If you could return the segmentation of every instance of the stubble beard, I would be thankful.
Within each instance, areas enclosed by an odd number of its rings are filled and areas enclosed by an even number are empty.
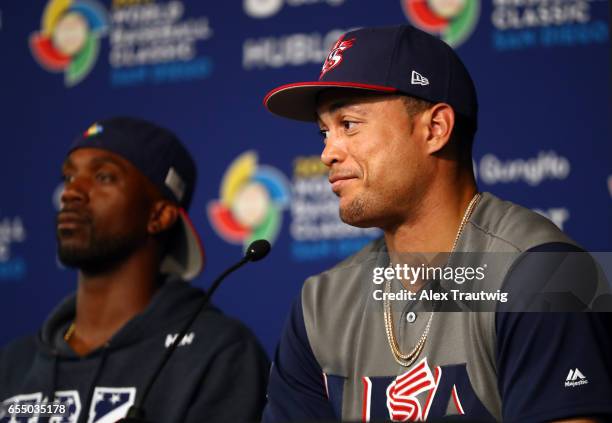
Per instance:
[[[352,226],[361,227],[367,227],[368,225],[364,222],[367,212],[368,207],[367,202],[363,197],[359,197],[354,199],[345,207],[340,207],[339,212],[340,219],[345,223]]]
[[[86,246],[75,246],[63,244],[61,238],[58,233],[57,243],[58,249],[58,257],[62,264],[70,268],[78,269],[86,273],[92,274],[104,272],[109,270],[128,257],[142,244],[143,240],[134,233],[121,236],[107,236],[101,235],[94,225],[90,223],[89,230],[89,238]]]

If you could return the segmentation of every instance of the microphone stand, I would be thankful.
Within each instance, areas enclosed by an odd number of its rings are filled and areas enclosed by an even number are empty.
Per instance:
[[[216,278],[211,287],[205,294],[197,310],[189,319],[182,328],[179,334],[171,345],[167,349],[165,353],[151,377],[148,381],[139,399],[129,409],[125,417],[116,423],[147,423],[144,410],[142,406],[159,374],[169,359],[180,343],[192,324],[209,303],[212,296],[223,280],[230,274],[250,261],[257,261],[263,259],[269,252],[271,247],[268,241],[264,240],[257,240],[250,244],[244,257],[238,262],[224,271],[221,275]]]

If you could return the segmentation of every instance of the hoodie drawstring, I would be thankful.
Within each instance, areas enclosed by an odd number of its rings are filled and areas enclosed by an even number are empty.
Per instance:
[[[57,383],[58,369],[59,365],[57,352],[53,350],[52,355],[51,378],[46,390],[43,393],[42,399],[47,398],[47,404],[52,405],[55,399],[55,394]],[[50,420],[51,416],[44,416],[38,419],[39,423],[44,423]]]
[[[101,374],[106,361],[107,355],[109,348],[108,342],[102,349],[101,357],[96,369],[88,390],[86,400],[83,404],[83,407],[78,420],[78,423],[84,423],[88,420],[89,416],[89,409],[91,404],[95,386]]]

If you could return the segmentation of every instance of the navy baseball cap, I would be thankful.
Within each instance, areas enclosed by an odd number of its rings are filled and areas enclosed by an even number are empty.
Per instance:
[[[148,121],[129,117],[116,117],[94,123],[82,134],[74,140],[67,154],[79,148],[98,148],[117,154],[131,163],[156,186],[165,198],[178,204],[180,208],[179,221],[181,228],[173,239],[161,264],[160,272],[177,275],[186,280],[190,280],[200,273],[204,265],[204,250],[199,236],[187,214],[194,191],[197,175],[196,166],[190,154],[173,133]]]
[[[319,93],[327,88],[340,88],[361,89],[372,92],[408,95],[434,103],[448,103],[456,113],[462,116],[476,129],[478,108],[475,86],[466,68],[453,49],[444,42],[433,36],[410,25],[364,28],[347,32],[332,47],[324,63],[318,81],[293,83],[278,87],[269,92],[264,99],[264,106],[274,114],[292,119],[304,121],[316,121],[316,104]]]

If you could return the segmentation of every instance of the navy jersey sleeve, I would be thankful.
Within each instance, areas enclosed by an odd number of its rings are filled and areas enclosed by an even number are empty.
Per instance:
[[[533,255],[527,255],[515,266],[506,279],[504,286],[506,290],[520,292],[516,287],[525,285],[525,281],[541,285],[533,295],[542,299],[533,312],[500,311],[496,315],[496,344],[498,384],[503,406],[503,420],[511,422],[551,421],[564,418],[593,416],[608,419],[612,416],[612,313],[579,312],[575,310],[585,307],[595,291],[596,268],[593,262],[584,259],[587,255],[572,256],[564,260],[554,256]],[[570,246],[548,245],[532,251],[548,251],[573,250]],[[551,283],[555,292],[564,291],[565,296],[538,295]],[[571,285],[578,286],[577,290],[568,293],[567,288]],[[545,312],[546,307],[553,311]]]
[[[299,298],[294,304],[286,324],[272,365],[268,389],[268,402],[264,411],[263,422],[279,422],[302,421],[310,419],[317,420],[333,420],[337,419],[328,400],[322,370],[315,357],[308,341],[302,310],[301,300]]]

